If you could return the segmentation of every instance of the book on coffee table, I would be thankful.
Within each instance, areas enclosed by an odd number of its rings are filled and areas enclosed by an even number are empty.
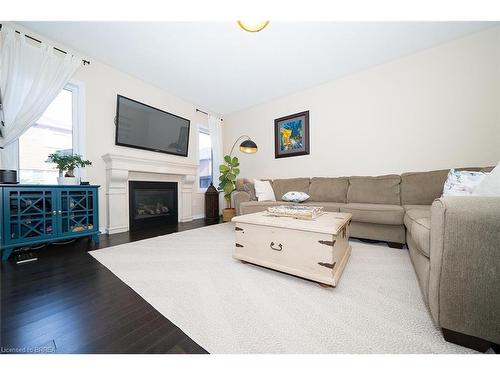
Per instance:
[[[285,205],[281,206],[274,206],[267,209],[268,214],[274,216],[291,217],[299,219],[313,220],[323,214],[323,207],[302,206],[296,205]]]

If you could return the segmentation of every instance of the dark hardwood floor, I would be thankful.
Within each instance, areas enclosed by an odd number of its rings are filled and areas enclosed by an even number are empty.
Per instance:
[[[95,246],[87,237],[65,245],[49,245],[33,252],[39,261],[17,265],[12,255],[9,261],[2,263],[1,282],[1,336],[0,341],[1,353],[132,353],[208,353],[118,278],[86,252],[111,246],[218,223],[201,219],[188,223],[181,223],[160,229],[142,230],[112,235],[101,235],[100,244]]]

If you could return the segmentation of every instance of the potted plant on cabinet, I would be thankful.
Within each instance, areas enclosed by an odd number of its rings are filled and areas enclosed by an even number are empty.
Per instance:
[[[219,166],[220,175],[219,178],[220,183],[219,187],[224,193],[224,197],[227,203],[227,208],[224,208],[223,213],[223,221],[226,222],[231,220],[235,215],[235,209],[231,205],[231,193],[237,189],[235,185],[236,179],[240,172],[239,168],[239,161],[237,157],[232,157],[229,155],[224,156],[224,163]]]
[[[84,160],[81,155],[75,154],[64,154],[56,152],[49,155],[47,162],[55,163],[59,171],[59,176],[57,179],[59,185],[79,185],[79,178],[74,176],[74,170],[78,167],[83,167],[88,166],[92,164],[89,160]]]

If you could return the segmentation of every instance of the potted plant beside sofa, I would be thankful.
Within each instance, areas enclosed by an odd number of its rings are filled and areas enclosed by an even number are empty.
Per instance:
[[[47,162],[55,163],[59,171],[59,176],[57,179],[59,185],[79,185],[79,179],[74,176],[74,170],[78,167],[83,167],[88,166],[92,164],[89,160],[84,160],[81,155],[75,154],[64,154],[56,152],[49,155]]]
[[[220,175],[219,178],[220,183],[218,188],[224,192],[224,197],[227,203],[227,207],[223,211],[223,221],[226,222],[231,220],[235,215],[235,208],[232,207],[231,202],[231,196],[232,192],[236,190],[236,184],[235,186],[236,179],[240,172],[239,167],[239,161],[237,157],[232,157],[229,155],[224,156],[224,163],[219,166]]]

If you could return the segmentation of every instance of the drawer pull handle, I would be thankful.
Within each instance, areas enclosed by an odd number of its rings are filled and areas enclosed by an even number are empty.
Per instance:
[[[281,243],[277,245],[279,246],[278,247],[274,247],[275,245],[275,243],[273,242],[270,243],[270,248],[276,251],[282,251],[283,246],[282,245]]]
[[[319,240],[318,242],[321,244],[329,246],[334,246],[334,245],[336,241],[334,239],[333,241]]]

